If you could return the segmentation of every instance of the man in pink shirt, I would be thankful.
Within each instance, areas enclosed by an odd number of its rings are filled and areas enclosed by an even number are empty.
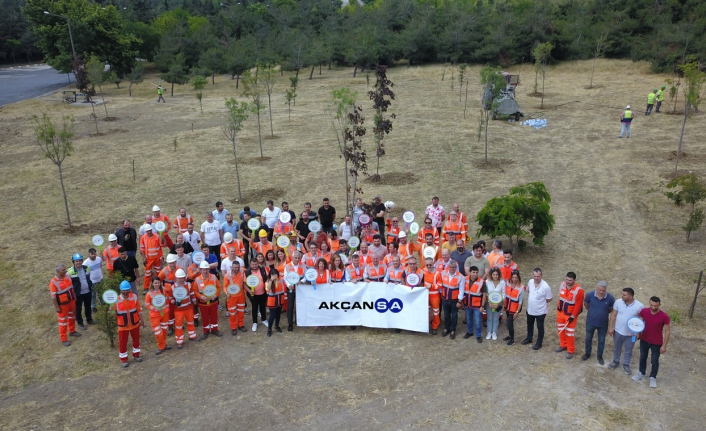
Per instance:
[[[651,352],[650,388],[657,388],[656,376],[659,368],[659,360],[660,354],[666,353],[668,343],[670,336],[670,318],[664,311],[660,310],[661,302],[659,297],[653,296],[649,302],[649,308],[643,308],[638,315],[645,323],[645,328],[637,337],[640,341],[640,348],[639,371],[632,379],[637,382],[645,379],[647,360],[647,355]]]
[[[425,213],[432,221],[432,226],[436,228],[441,236],[441,232],[445,218],[445,211],[443,207],[439,204],[439,198],[435,196],[432,199],[432,204],[426,208]]]

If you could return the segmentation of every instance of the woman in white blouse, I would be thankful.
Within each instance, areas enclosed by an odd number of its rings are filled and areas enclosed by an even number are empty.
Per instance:
[[[502,307],[502,300],[499,304],[491,305],[490,300],[488,300],[486,304],[487,320],[487,335],[486,339],[490,339],[497,340],[497,333]],[[504,298],[506,284],[505,283],[498,268],[492,268],[486,283],[488,298],[490,299],[491,293],[496,292],[502,295],[503,300]]]

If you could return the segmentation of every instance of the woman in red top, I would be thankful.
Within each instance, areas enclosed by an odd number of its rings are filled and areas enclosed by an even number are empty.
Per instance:
[[[329,269],[331,282],[343,282],[345,279],[345,265],[343,264],[341,256],[339,254],[335,254],[332,259],[330,270]]]

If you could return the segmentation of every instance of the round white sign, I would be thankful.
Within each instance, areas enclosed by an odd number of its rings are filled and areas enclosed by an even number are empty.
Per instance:
[[[227,289],[228,294],[233,295],[235,295],[239,293],[241,289],[239,288],[241,287],[236,284],[233,283],[229,285]]]
[[[343,264],[346,265],[348,264],[348,257],[346,255],[342,254],[340,254],[340,257]]]
[[[255,218],[252,218],[248,220],[247,224],[248,228],[252,231],[254,231],[260,228],[261,224],[259,220]]]
[[[428,258],[433,258],[436,256],[436,252],[433,247],[425,247],[424,251],[423,252],[423,257]]]
[[[104,242],[104,240],[102,236],[100,235],[96,235],[92,237],[92,241],[93,245],[97,246],[101,246]]]
[[[251,275],[246,278],[246,285],[252,288],[254,288],[259,284],[260,280],[256,275]]]
[[[358,221],[363,225],[366,225],[370,223],[371,219],[371,217],[367,214],[361,214],[359,217]]]
[[[320,231],[321,231],[321,224],[317,221],[311,221],[308,226],[310,231],[316,234],[317,233]]]
[[[410,223],[414,221],[415,217],[415,214],[411,211],[407,211],[403,213],[402,218],[406,223]]]
[[[166,227],[166,225],[163,221],[159,221],[155,223],[155,227],[158,232],[162,232],[165,231]]]
[[[357,237],[353,236],[349,238],[348,243],[349,247],[353,248],[357,248],[360,244],[360,239]]]
[[[642,332],[645,328],[645,324],[643,320],[638,317],[631,317],[633,318],[628,319],[627,324],[628,328],[634,333],[638,333]]]
[[[410,233],[415,234],[415,235],[419,232],[420,228],[419,224],[416,222],[412,222],[409,227]]]
[[[312,268],[310,268],[305,271],[305,279],[311,282],[313,282],[315,281],[317,277],[317,273],[316,269]]]
[[[114,304],[118,299],[118,294],[115,290],[109,289],[103,293],[102,298],[105,303],[110,304]]]
[[[291,271],[286,273],[285,277],[285,281],[291,285],[294,284],[298,283],[300,281],[300,277],[298,273],[293,271]]]
[[[419,284],[420,280],[419,274],[411,273],[407,275],[406,279],[407,285],[412,286],[416,286]]]
[[[205,260],[205,254],[202,252],[196,252],[192,253],[192,262],[197,265],[198,265]]]
[[[180,301],[186,299],[188,296],[188,291],[186,287],[182,286],[177,286],[173,288],[173,293],[174,299]]]
[[[290,241],[288,237],[283,235],[277,238],[277,244],[279,247],[284,249],[285,248],[289,247],[290,243]]]
[[[217,290],[216,286],[210,285],[206,285],[203,290],[203,294],[208,297],[212,297],[216,295]]]
[[[503,295],[499,292],[495,291],[488,294],[488,301],[490,304],[497,305],[501,303],[503,299]]]
[[[291,221],[291,214],[288,212],[281,212],[279,216],[279,221],[283,223],[287,223]]]
[[[163,308],[167,301],[165,295],[161,294],[156,294],[158,295],[153,296],[151,302],[152,306],[156,307],[157,308]]]

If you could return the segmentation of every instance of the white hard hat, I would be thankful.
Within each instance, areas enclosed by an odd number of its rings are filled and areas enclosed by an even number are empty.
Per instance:
[[[186,274],[184,270],[182,269],[178,269],[175,274],[176,277],[179,278],[185,278],[186,276]]]
[[[233,235],[229,232],[228,232],[224,234],[224,240],[227,244],[228,243],[232,242],[233,239]]]
[[[394,209],[395,207],[395,203],[392,201],[386,201],[384,204],[385,207],[389,210]]]
[[[627,104],[626,109],[631,109],[630,105],[628,105]]]
[[[177,260],[177,256],[173,254],[168,254],[167,259],[166,257],[166,262],[169,263],[176,262]]]
[[[152,226],[150,224],[146,224],[144,227],[144,231],[149,231],[147,230],[151,231],[152,230]]]
[[[402,239],[400,238],[406,238],[407,236],[406,232],[402,231],[400,233],[399,231],[398,238]]]
[[[113,234],[110,234],[108,238],[110,242],[111,241],[117,241],[117,236]]]
[[[200,269],[208,269],[210,268],[210,264],[206,261],[205,260],[201,262],[199,266]]]
[[[152,209],[153,213],[155,211],[160,211],[160,207],[156,205],[154,205]]]

